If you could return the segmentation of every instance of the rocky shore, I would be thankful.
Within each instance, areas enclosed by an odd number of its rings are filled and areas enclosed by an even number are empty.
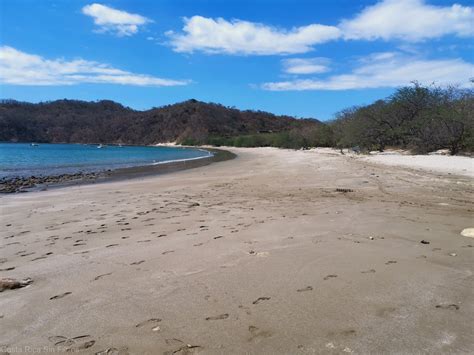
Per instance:
[[[62,174],[47,176],[13,177],[0,178],[0,194],[11,193],[28,192],[34,190],[42,190],[52,186],[63,186],[73,184],[83,184],[135,178],[167,173],[204,166],[215,162],[219,162],[234,159],[236,155],[228,151],[210,148],[206,148],[206,150],[212,152],[212,156],[201,159],[195,159],[171,162],[165,164],[151,165],[114,169],[98,172],[81,172],[70,174]]]
[[[89,181],[97,179],[100,176],[104,175],[104,173],[76,173],[72,174],[64,174],[49,176],[39,176],[4,178],[0,180],[0,193],[11,193],[26,192],[38,188],[46,188],[50,185],[74,181]]]

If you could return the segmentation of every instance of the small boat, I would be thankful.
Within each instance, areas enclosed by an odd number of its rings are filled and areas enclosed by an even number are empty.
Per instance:
[[[38,147],[40,145],[36,143],[31,143],[30,146],[34,147]]]
[[[97,146],[98,149],[106,147],[104,145],[100,144]]]

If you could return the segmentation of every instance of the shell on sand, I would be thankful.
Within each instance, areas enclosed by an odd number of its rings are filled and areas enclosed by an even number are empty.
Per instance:
[[[474,238],[474,228],[466,228],[462,230],[461,235],[467,237]]]

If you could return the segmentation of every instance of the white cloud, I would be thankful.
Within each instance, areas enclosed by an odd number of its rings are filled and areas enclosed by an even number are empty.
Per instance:
[[[141,86],[169,86],[186,85],[190,81],[164,79],[147,75],[133,73],[114,68],[107,64],[79,59],[68,61],[61,59],[48,60],[40,56],[29,54],[8,46],[2,46],[0,49],[0,82],[4,84],[37,86],[44,85],[72,85],[84,83],[91,83],[114,84]]]
[[[324,73],[329,71],[330,69],[328,65],[330,61],[328,58],[293,58],[289,59],[282,60],[283,67],[285,73],[290,74],[309,74]]]
[[[367,7],[353,19],[341,21],[339,28],[343,31],[345,39],[370,40],[381,39],[385,40],[398,39],[409,41],[418,41],[433,38],[437,38],[446,35],[469,36],[474,35],[474,8],[455,4],[451,6],[437,6],[429,5],[423,0],[384,0],[372,6]]]
[[[96,3],[87,5],[82,8],[82,13],[93,18],[95,23],[99,28],[98,32],[110,32],[120,36],[130,36],[138,32],[139,27],[152,21],[138,14],[133,14]]]
[[[340,30],[336,27],[317,24],[293,28],[289,30],[279,29],[262,24],[238,20],[228,21],[222,18],[215,19],[198,16],[184,19],[183,33],[175,33],[169,30],[166,34],[170,39],[170,43],[176,52],[189,52],[200,51],[208,53],[220,53],[238,55],[263,55],[301,53],[310,51],[314,45],[336,39],[340,36]]]
[[[377,53],[362,59],[354,70],[348,74],[334,75],[324,79],[309,79],[266,83],[262,85],[263,89],[272,91],[309,90],[341,90],[395,87],[406,85],[415,80],[425,84],[435,83],[439,85],[457,84],[468,87],[470,78],[474,77],[474,65],[461,59],[443,59],[431,60],[413,57],[397,53],[387,52],[389,53]]]

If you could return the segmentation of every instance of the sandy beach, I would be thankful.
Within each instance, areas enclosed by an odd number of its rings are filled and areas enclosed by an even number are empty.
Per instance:
[[[327,149],[293,151],[270,148],[230,149],[238,158],[169,174],[91,185],[83,185],[0,197],[0,276],[33,281],[26,287],[0,292],[0,354],[76,351],[87,354],[438,354],[466,354],[474,352],[473,239],[460,234],[464,228],[473,228],[474,192],[469,162],[451,174],[441,170],[387,165]]]

